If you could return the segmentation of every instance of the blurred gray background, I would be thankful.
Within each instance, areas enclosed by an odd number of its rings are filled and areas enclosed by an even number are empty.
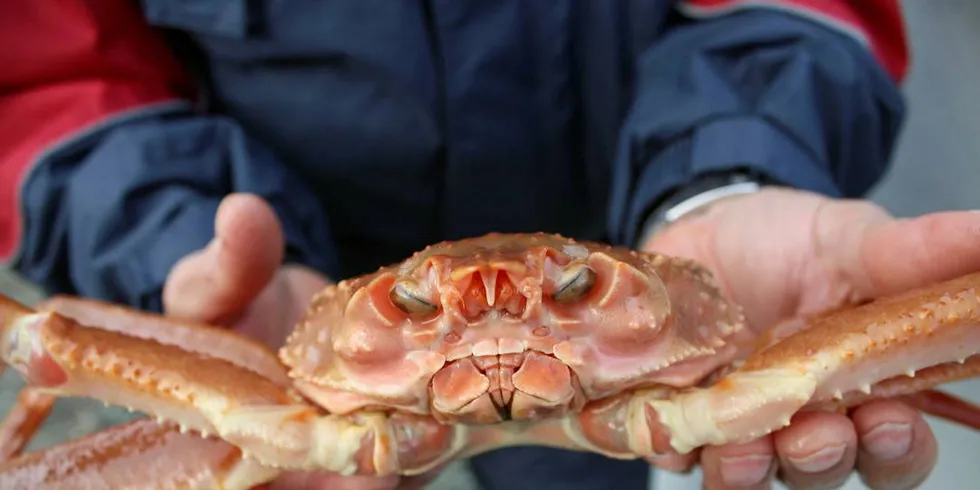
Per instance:
[[[980,3],[975,0],[946,0],[942,2],[917,2],[909,0],[903,2],[906,9],[913,53],[912,70],[906,86],[910,107],[910,117],[904,131],[894,168],[872,195],[872,199],[899,216],[912,216],[941,210],[980,209],[980,169],[976,160],[980,153],[980,92],[974,88],[980,80]],[[940,442],[939,462],[931,477],[922,488],[928,490],[980,488],[980,459],[976,450],[980,436],[937,420],[930,419]],[[98,427],[126,419],[130,416],[119,409],[104,409],[101,404],[82,400],[62,401],[32,449],[83,435]],[[650,486],[658,490],[701,489],[699,474],[680,476],[659,472]],[[37,293],[5,271],[0,271],[0,292],[30,303],[38,298]],[[439,489],[464,490],[476,488],[462,466],[456,465],[431,486]],[[5,413],[21,382],[8,372],[0,381],[0,413]],[[950,391],[980,403],[980,381],[955,384]],[[856,477],[845,488],[852,490],[865,488]]]

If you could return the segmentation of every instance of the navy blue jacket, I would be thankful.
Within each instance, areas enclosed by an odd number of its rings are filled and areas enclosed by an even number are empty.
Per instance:
[[[785,184],[830,195],[859,196],[885,172],[904,110],[897,84],[904,70],[904,42],[895,2],[881,2],[873,14],[785,1],[782,8],[738,7],[741,2],[603,1],[302,1],[283,2],[144,0],[139,10],[122,0],[100,0],[57,12],[20,6],[0,21],[6,36],[21,36],[12,74],[0,75],[0,96],[10,111],[0,111],[0,150],[6,214],[0,214],[3,252],[21,274],[49,290],[96,297],[159,310],[162,283],[175,260],[205,245],[213,233],[213,215],[223,195],[239,190],[267,197],[285,224],[289,257],[339,279],[397,261],[432,242],[495,231],[549,231],[631,245],[646,213],[667,192],[710,170],[751,167]],[[56,40],[42,50],[25,38]]]

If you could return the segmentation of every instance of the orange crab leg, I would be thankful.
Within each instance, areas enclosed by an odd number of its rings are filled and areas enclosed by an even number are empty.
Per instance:
[[[49,415],[53,407],[56,398],[28,386],[21,389],[14,405],[0,425],[0,463],[20,455],[30,442],[33,436]]]
[[[710,386],[676,391],[664,389],[642,391],[587,408],[568,428],[591,449],[622,458],[675,453],[686,454],[703,446],[746,442],[787,426],[792,416],[802,410],[835,410],[854,406],[875,398],[901,397],[932,413],[975,428],[980,427],[980,407],[931,390],[937,385],[980,376],[980,274],[975,274],[815,318],[812,324],[768,345],[748,358],[745,363]]]
[[[249,338],[234,333],[226,329],[203,324],[193,324],[104,302],[67,296],[56,296],[38,305],[38,311],[51,311],[72,319],[83,325],[176,346],[186,351],[224,360],[239,367],[253,371],[282,386],[289,386],[291,382],[274,352],[264,345]]]
[[[969,402],[944,392],[936,390],[928,390],[923,392],[917,393],[903,397],[904,401],[924,412],[959,424],[980,431],[980,406]]]
[[[230,489],[244,489],[271,481],[279,472],[242,457],[241,451],[233,445],[216,438],[205,438],[192,434],[181,434],[174,425],[156,423],[148,419],[140,419],[101,432],[0,464],[0,488],[7,490],[37,490],[70,488],[79,490],[117,488],[161,489],[166,488],[203,489],[223,488]]]
[[[866,393],[860,391],[847,393],[842,399],[819,404],[811,404],[808,408],[832,410],[837,407],[853,407],[874,399],[891,398],[898,398],[924,412],[976,430],[980,430],[980,406],[961,399],[953,395],[931,388],[943,384],[973,378],[980,372],[980,356],[973,356],[961,363],[957,362],[938,365],[917,371],[914,377],[903,375],[883,381],[871,386],[870,392]]]
[[[260,375],[219,358],[193,354],[177,346],[81,325],[57,313],[47,312],[34,313],[25,308],[8,302],[2,306],[3,334],[0,344],[3,359],[22,374],[30,384],[56,395],[89,396],[114,404],[126,406],[174,420],[200,432],[214,432],[215,426],[201,412],[209,402],[223,408],[235,404],[236,399],[264,402],[273,405],[288,404],[292,401],[284,388]]]
[[[85,396],[144,412],[202,434],[216,434],[267,466],[295,469],[320,469],[343,473],[417,473],[441,462],[455,440],[456,428],[440,425],[430,418],[369,413],[346,416],[324,414],[294,394],[290,387],[244,365],[234,354],[255,360],[261,352],[222,335],[234,335],[215,328],[185,326],[119,307],[107,311],[108,329],[86,326],[57,312],[34,312],[0,296],[0,356],[34,386],[59,396]],[[102,310],[83,301],[63,302],[55,309],[68,312],[91,324],[102,319]],[[143,319],[158,323],[158,328],[139,327]],[[138,333],[129,336],[124,325],[135,325]],[[428,443],[419,449],[418,440]]]
[[[53,311],[87,325],[95,325],[104,330],[121,332],[178,346],[193,352],[208,347],[214,348],[215,355],[243,367],[251,369],[284,386],[289,386],[289,380],[274,354],[267,348],[249,339],[207,326],[196,326],[98,301],[69,297],[57,296],[39,304],[40,311]],[[0,425],[0,462],[18,456],[29,443],[33,435],[48,417],[57,397],[29,386],[22,389],[15,404]],[[6,308],[18,309],[9,303],[5,303]],[[5,365],[0,365],[1,373]]]
[[[980,375],[980,280],[980,274],[974,274],[822,317],[812,325],[751,356],[742,367],[709,388],[689,390],[664,400],[647,400],[631,421],[633,429],[649,434],[664,430],[662,440],[669,440],[670,449],[684,454],[702,445],[745,442],[788,425],[791,416],[801,409],[852,405],[863,401],[859,394],[881,397],[908,395],[930,389],[940,384]],[[925,376],[917,380],[920,370]]]

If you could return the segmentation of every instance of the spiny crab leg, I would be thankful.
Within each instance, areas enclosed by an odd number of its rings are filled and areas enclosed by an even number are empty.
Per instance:
[[[70,488],[78,490],[99,489],[212,489],[216,488],[245,489],[271,480],[279,472],[244,458],[238,448],[217,438],[205,438],[192,434],[181,434],[173,424],[161,424],[149,419],[139,419],[63,444],[0,464],[0,486],[5,490],[37,490]]]
[[[217,438],[203,438],[199,435],[187,433],[176,425],[145,419],[125,424],[18,458],[34,434],[50,413],[56,397],[40,388],[29,385],[21,389],[17,401],[0,426],[0,487],[12,489],[75,488],[79,489],[112,488],[248,488],[271,480],[280,472],[243,457],[240,449]],[[55,298],[40,305],[43,311],[57,311],[84,323],[108,325],[113,330],[128,328],[171,344],[182,340],[194,345],[214,345],[201,343],[201,330],[193,331],[187,326],[161,318],[154,322],[153,316],[113,307],[98,302],[71,298]],[[225,335],[223,353],[235,355],[238,362],[250,362],[270,377],[287,384],[288,380],[270,352],[245,340]],[[28,312],[6,301],[0,310]]]
[[[939,415],[976,427],[980,417],[979,407],[928,391],[938,385],[978,376],[980,367],[980,273],[815,318],[814,323],[749,356],[744,364],[710,386],[680,390],[652,389],[617,398],[585,410],[568,430],[585,438],[586,445],[612,456],[628,458],[673,453],[685,454],[703,446],[747,442],[787,426],[795,413],[804,410],[834,410],[851,407],[875,398],[904,397]]]
[[[673,450],[684,454],[700,446],[745,442],[788,425],[792,415],[802,409],[845,403],[856,404],[863,400],[851,396],[855,393],[874,394],[875,384],[884,383],[882,396],[895,396],[915,393],[945,383],[980,374],[980,339],[980,274],[975,274],[823,317],[811,326],[752,356],[739,369],[708,388],[690,390],[664,400],[652,400],[634,412],[633,427],[649,434],[660,424]],[[928,384],[915,381],[916,372],[930,368],[937,374],[927,379]]]
[[[182,429],[219,436],[265,466],[289,469],[320,469],[346,474],[406,473],[423,472],[448,457],[458,429],[438,424],[430,418],[369,412],[347,415],[325,415],[294,393],[285,383],[274,381],[275,371],[267,377],[254,368],[259,364],[243,367],[241,357],[253,361],[270,352],[221,337],[229,334],[216,328],[173,325],[173,329],[139,327],[139,320],[149,316],[118,307],[114,310],[101,310],[94,304],[76,300],[71,315],[96,325],[102,312],[113,315],[109,329],[84,325],[55,311],[35,312],[0,296],[0,354],[5,362],[19,371],[31,385],[57,396],[86,396],[153,415],[161,421],[176,421]],[[139,336],[124,334],[123,324],[133,325]],[[206,353],[185,342],[192,338],[208,349]],[[69,311],[64,302],[57,311]]]
[[[37,310],[42,311],[53,311],[70,318],[84,325],[95,325],[104,330],[114,331],[178,346],[193,352],[205,353],[202,349],[217,345],[217,355],[244,368],[255,370],[264,376],[285,386],[289,386],[289,379],[273,353],[254,341],[206,326],[193,326],[164,317],[130,310],[108,303],[65,296],[56,296],[39,304]],[[21,391],[16,402],[0,426],[0,461],[19,455],[51,411],[57,397],[27,385]]]
[[[270,350],[252,340],[210,327],[190,325],[167,318],[126,309],[109,303],[65,296],[57,296],[40,303],[36,309],[40,311],[53,311],[70,318],[84,325],[97,325],[100,329],[119,332],[181,347],[193,352],[205,353],[202,349],[217,345],[216,355],[247,369],[251,369],[284,386],[290,385],[284,370]],[[27,386],[22,389],[14,405],[0,425],[0,461],[18,456],[29,443],[33,435],[49,415],[57,397],[35,387]],[[0,364],[0,372],[6,367]]]
[[[186,351],[222,359],[239,367],[253,371],[282,386],[290,386],[291,382],[275,353],[264,345],[251,339],[233,333],[225,329],[203,324],[193,324],[104,302],[67,296],[55,296],[40,304],[37,310],[55,312],[83,325],[176,346]]]

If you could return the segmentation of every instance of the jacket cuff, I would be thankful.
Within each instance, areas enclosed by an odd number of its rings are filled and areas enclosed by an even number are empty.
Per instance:
[[[200,117],[179,108],[163,112],[143,112],[114,120],[98,130],[86,133],[51,150],[36,164],[23,188],[25,246],[15,265],[23,275],[50,293],[75,294],[133,306],[152,311],[162,311],[162,289],[172,268],[183,256],[202,248],[213,238],[215,216],[222,198],[235,191],[255,194],[270,204],[280,220],[286,242],[286,261],[304,264],[332,278],[339,269],[328,220],[319,200],[299,177],[280,164],[269,149],[250,138],[232,121],[218,117]]]
[[[745,116],[723,118],[702,125],[686,136],[676,140],[652,157],[639,176],[623,220],[622,236],[616,238],[622,243],[634,243],[643,232],[643,227],[649,216],[668,195],[681,189],[708,174],[723,172],[746,171],[782,185],[810,191],[833,197],[840,197],[842,193],[829,174],[806,149],[797,143],[788,135],[760,117]]]

